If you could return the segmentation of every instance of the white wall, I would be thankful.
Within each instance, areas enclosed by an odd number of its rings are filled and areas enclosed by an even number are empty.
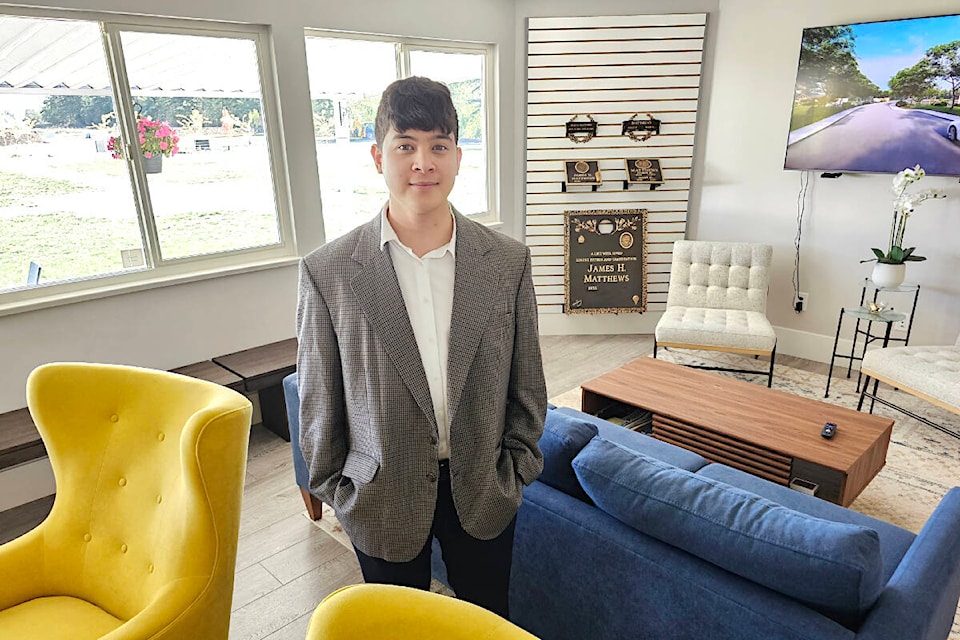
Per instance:
[[[958,10],[957,0],[917,0],[908,4],[886,0],[721,0],[715,27],[716,48],[709,108],[701,121],[705,151],[699,206],[691,209],[689,238],[767,242],[774,246],[775,262],[768,313],[779,334],[778,352],[828,361],[840,307],[858,305],[861,279],[869,275],[872,265],[858,262],[869,257],[871,246],[886,246],[891,214],[891,175],[845,175],[832,181],[814,173],[802,234],[801,289],[810,293],[808,310],[798,315],[792,309],[792,280],[800,172],[782,170],[801,36],[804,27],[952,13]],[[927,177],[919,186],[944,188],[949,199],[924,202],[909,221],[906,238],[928,261],[908,264],[908,280],[920,282],[921,290],[911,344],[952,344],[960,330],[960,191],[956,178]]]
[[[24,388],[26,377],[35,366],[53,360],[87,360],[165,368],[187,364],[229,352],[294,336],[297,267],[287,267],[191,283],[0,317],[0,412],[25,407]],[[415,7],[385,0],[360,0],[353,2],[218,0],[214,1],[170,0],[160,4],[143,0],[48,0],[18,4],[40,7],[52,4],[71,9],[234,21],[269,25],[272,29],[283,125],[298,249],[301,256],[323,242],[319,189],[303,37],[305,27],[496,43],[498,48],[500,112],[507,114],[499,132],[502,150],[520,147],[514,126],[515,26],[512,3],[495,0],[450,0],[441,8]],[[519,237],[523,222],[516,216],[517,186],[512,177],[519,173],[515,154],[505,153],[500,165],[500,208],[504,215],[504,230]]]

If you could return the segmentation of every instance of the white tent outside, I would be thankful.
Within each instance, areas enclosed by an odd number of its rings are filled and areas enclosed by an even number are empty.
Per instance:
[[[0,18],[0,93],[92,95],[113,95],[98,22],[4,16]],[[136,95],[190,95],[217,97],[260,97],[260,87],[253,40],[205,36],[122,31],[121,38],[132,93]]]

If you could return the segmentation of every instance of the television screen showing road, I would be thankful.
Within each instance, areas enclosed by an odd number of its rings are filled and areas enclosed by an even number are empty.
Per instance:
[[[920,163],[929,174],[960,176],[960,15],[944,16],[806,28],[803,34],[784,168],[788,169],[845,172],[895,173]]]

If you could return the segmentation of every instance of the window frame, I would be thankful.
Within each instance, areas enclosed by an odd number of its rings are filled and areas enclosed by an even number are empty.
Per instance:
[[[485,212],[470,215],[470,219],[489,226],[498,226],[502,224],[499,207],[499,190],[497,177],[499,173],[498,134],[496,117],[498,112],[497,99],[498,94],[495,83],[496,47],[491,43],[425,38],[312,28],[305,28],[304,38],[333,38],[391,43],[395,45],[396,73],[399,80],[411,76],[410,51],[419,51],[444,53],[483,54],[482,80],[484,88],[484,139],[486,147],[486,188],[487,208]],[[321,180],[321,199],[324,185]]]
[[[278,227],[278,242],[267,246],[229,250],[194,256],[161,258],[147,182],[140,155],[134,154],[128,170],[143,246],[144,266],[123,272],[85,277],[39,286],[23,286],[0,292],[0,316],[163,286],[296,264],[299,259],[295,242],[291,197],[281,123],[279,117],[279,96],[273,72],[275,68],[270,29],[264,25],[256,25],[105,14],[82,11],[36,9],[23,7],[1,7],[0,16],[57,19],[92,22],[99,27],[120,125],[126,127],[127,139],[134,139],[131,92],[122,51],[120,31],[134,31],[250,40],[254,43],[257,57],[262,111]]]

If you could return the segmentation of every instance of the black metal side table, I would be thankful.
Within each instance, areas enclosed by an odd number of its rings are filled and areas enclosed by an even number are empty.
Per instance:
[[[824,397],[828,397],[835,360],[839,358],[848,360],[847,379],[851,377],[853,361],[862,361],[868,345],[872,342],[882,339],[882,347],[887,347],[890,342],[901,342],[908,345],[920,290],[919,284],[905,283],[896,287],[876,287],[868,277],[863,282],[859,308],[842,308],[839,317]],[[865,304],[867,291],[873,289],[872,301],[876,303],[879,292],[906,293],[914,293],[905,338],[891,337],[892,325],[907,318],[906,313],[890,310],[872,312]],[[851,348],[849,355],[838,353],[837,349],[844,316],[850,316],[856,320]],[[874,334],[872,328],[874,322],[879,322],[885,325],[882,335]],[[859,356],[856,355],[858,338],[864,336],[863,345]],[[858,392],[861,384],[861,375],[858,371],[857,386]],[[866,328],[861,328],[861,322],[866,322]]]

